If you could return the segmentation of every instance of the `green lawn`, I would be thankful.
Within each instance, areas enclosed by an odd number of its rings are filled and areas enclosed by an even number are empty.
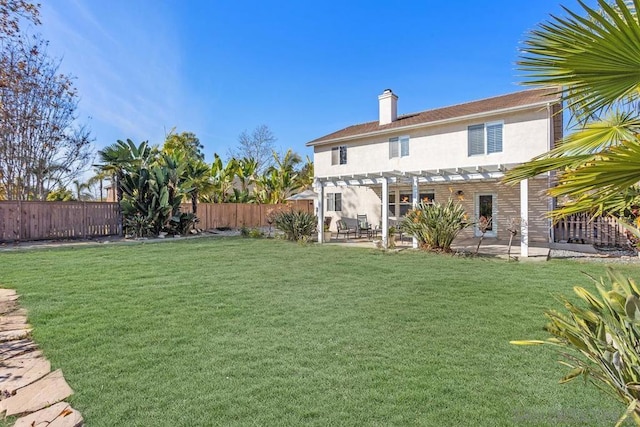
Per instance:
[[[556,426],[612,425],[625,408],[580,380],[566,385],[557,384],[564,371],[551,349],[511,346],[509,339],[545,338],[543,309],[557,305],[551,294],[570,293],[573,284],[590,284],[580,271],[602,276],[605,266],[570,262],[516,263],[490,259],[465,259],[406,251],[389,255],[378,251],[330,246],[303,246],[277,240],[203,238],[169,242],[7,252],[0,253],[0,286],[17,289],[34,327],[34,336],[55,368],[61,368],[75,393],[70,402],[82,412],[89,426],[301,425]],[[630,266],[623,270],[638,277]]]

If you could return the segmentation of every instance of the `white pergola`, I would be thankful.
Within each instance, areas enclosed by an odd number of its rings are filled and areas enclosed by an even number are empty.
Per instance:
[[[513,164],[497,164],[483,167],[443,169],[411,171],[385,171],[373,173],[317,177],[315,179],[315,187],[318,194],[318,242],[324,243],[323,234],[323,225],[325,188],[344,186],[376,186],[381,185],[382,205],[382,244],[384,248],[388,248],[389,217],[388,213],[389,199],[388,189],[390,184],[403,184],[412,186],[412,206],[416,207],[419,201],[419,184],[435,183],[492,181],[494,182],[504,177],[505,171],[517,165]],[[527,257],[529,245],[528,232],[528,180],[522,180],[520,184],[520,207],[521,217],[520,226],[521,257]],[[413,248],[418,248],[417,239],[413,238]]]

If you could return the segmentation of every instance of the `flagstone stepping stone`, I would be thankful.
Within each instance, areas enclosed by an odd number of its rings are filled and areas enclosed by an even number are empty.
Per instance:
[[[74,427],[82,425],[83,420],[80,414],[75,410],[66,402],[61,402],[18,419],[13,427],[65,427],[67,426]]]
[[[4,342],[0,342],[0,360],[4,361],[12,358],[18,356],[35,351],[37,348],[36,344],[32,341],[28,339],[22,339],[20,340]]]
[[[0,370],[0,392],[10,395],[14,394],[17,390],[30,384],[43,377],[51,371],[51,367],[50,362],[40,355],[39,357],[26,357],[10,359]]]
[[[24,329],[29,327],[27,317],[23,315],[15,314],[16,312],[5,315],[0,316],[0,330]]]
[[[72,395],[73,391],[64,379],[61,369],[51,372],[51,365],[33,341],[28,338],[32,329],[28,323],[26,310],[20,308],[17,301],[18,295],[14,290],[0,289],[0,400],[0,415],[6,412],[6,416],[17,415],[25,415],[16,421],[15,427],[80,427],[84,425],[84,421],[80,413],[74,409],[67,403],[61,401]]]
[[[25,321],[21,321],[22,317],[15,317],[12,319],[13,323],[7,323],[9,322],[1,323],[0,324],[0,331],[9,331],[23,329],[28,329],[32,327]]]
[[[0,342],[14,341],[24,339],[28,337],[32,329],[18,329],[16,330],[0,331]]]
[[[15,290],[11,289],[7,289],[1,288],[0,291],[0,299],[15,296],[17,296],[17,292]]]
[[[15,316],[22,316],[26,317],[27,313],[25,309],[21,308],[18,306],[15,310],[7,313],[2,314],[1,318],[0,316],[0,322],[3,319],[7,318],[11,318]]]
[[[25,387],[18,390],[15,395],[7,399],[0,401],[0,413],[6,410],[6,416],[14,415],[37,411],[55,403],[62,401],[71,395],[73,391],[66,382],[63,377],[62,371],[58,369],[37,381]]]
[[[0,314],[4,315],[15,311],[18,309],[17,302],[15,301],[0,301]]]
[[[79,427],[83,425],[83,418],[80,413],[72,408],[70,407],[65,411],[46,427]]]

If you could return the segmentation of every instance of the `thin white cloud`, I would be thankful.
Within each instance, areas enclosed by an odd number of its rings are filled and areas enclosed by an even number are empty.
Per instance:
[[[50,52],[56,56],[63,56],[62,70],[77,76],[76,82],[81,98],[79,116],[92,118],[90,125],[97,139],[97,146],[112,144],[116,139],[131,138],[138,140],[148,139],[155,143],[160,142],[164,136],[164,126],[174,121],[183,101],[180,68],[180,48],[177,35],[171,33],[170,16],[163,8],[154,8],[145,12],[143,20],[132,9],[131,2],[84,2],[77,0],[59,0],[42,5],[43,36],[51,41]],[[108,8],[107,14],[101,8]]]

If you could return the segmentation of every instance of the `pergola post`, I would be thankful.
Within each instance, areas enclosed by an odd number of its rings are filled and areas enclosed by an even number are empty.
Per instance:
[[[324,243],[324,186],[321,182],[317,181],[316,183],[318,196],[317,205],[317,209],[318,223],[317,227],[318,231],[318,241],[320,244]]]
[[[520,212],[521,220],[520,233],[521,231],[520,256],[523,257],[528,257],[528,252],[529,247],[528,234],[529,230],[528,229],[528,181],[529,180],[525,179],[520,182]]]
[[[412,208],[415,209],[417,208],[419,195],[418,179],[417,175],[413,177],[412,188]],[[417,237],[413,236],[412,243],[412,247],[415,249],[419,248],[418,247],[418,242]]]
[[[389,201],[388,186],[388,178],[383,176],[382,181],[382,245],[384,249],[388,249],[388,233],[389,227],[388,223],[389,219],[388,210]]]

